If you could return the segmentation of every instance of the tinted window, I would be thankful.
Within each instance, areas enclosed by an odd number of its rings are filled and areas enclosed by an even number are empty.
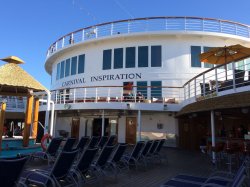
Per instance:
[[[161,85],[162,87],[161,81],[151,81],[151,97],[154,98],[161,98],[162,96],[162,90]]]
[[[148,67],[148,46],[139,46],[138,49],[138,67]]]
[[[201,64],[199,56],[201,53],[201,47],[199,46],[191,46],[191,67],[201,67]]]
[[[104,50],[103,53],[103,70],[111,69],[111,65],[112,51],[111,49],[107,50]]]
[[[65,77],[69,76],[70,74],[70,59],[67,59],[66,62],[65,73]]]
[[[213,66],[213,64],[208,63],[204,63],[204,68],[212,68]],[[204,52],[210,51],[208,50],[212,48],[213,47],[211,47],[204,47]]]
[[[80,55],[78,61],[78,74],[83,73],[84,73],[85,59],[85,55]]]
[[[57,64],[57,69],[56,80],[60,79],[60,63]]]
[[[114,69],[124,68],[123,67],[123,48],[116,48],[118,49],[114,49]]]
[[[71,62],[71,75],[75,75],[76,74],[77,66],[77,57],[72,57]]]
[[[61,65],[60,78],[64,78],[65,68],[65,61],[63,61],[62,60]]]
[[[147,98],[147,82],[145,81],[138,81],[137,84],[137,93],[139,93],[140,92],[146,100]]]
[[[161,53],[161,46],[151,46],[151,67],[161,67],[162,56]]]
[[[135,47],[127,47],[126,50],[126,68],[130,68],[135,67]]]

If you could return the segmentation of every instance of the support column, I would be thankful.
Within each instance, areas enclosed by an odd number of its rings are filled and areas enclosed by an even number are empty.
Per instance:
[[[44,134],[48,133],[49,126],[49,122],[50,108],[51,95],[49,91],[46,91],[47,95],[47,105],[45,117],[45,125],[43,126],[45,126],[44,130]],[[61,99],[61,96],[60,97]]]
[[[102,134],[101,132],[102,136],[104,136],[104,134],[105,122],[104,109],[102,112]]]
[[[39,108],[39,98],[35,98],[34,101],[34,110],[33,115],[34,113],[33,118],[33,124],[32,133],[32,137],[35,138],[37,137],[38,124]]]
[[[141,110],[138,110],[138,119],[137,117],[138,121],[137,124],[138,122],[138,138],[140,142],[141,140]]]
[[[2,139],[3,131],[5,116],[6,106],[6,102],[2,102],[1,106],[0,117],[0,152],[2,149]]]
[[[211,136],[212,140],[212,147],[215,147],[215,125],[214,116],[214,112],[215,111],[211,110],[211,134],[212,138]],[[212,162],[215,163],[216,161],[216,157],[215,152],[212,152]]]
[[[28,147],[29,143],[30,129],[31,125],[32,113],[33,97],[32,95],[28,95],[27,100],[26,110],[25,123],[24,128],[23,141],[23,145],[24,147]]]

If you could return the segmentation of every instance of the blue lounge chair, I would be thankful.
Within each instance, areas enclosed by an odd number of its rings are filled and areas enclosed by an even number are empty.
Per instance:
[[[26,185],[32,185],[53,186],[61,186],[63,182],[64,187],[65,186],[75,186],[78,184],[77,183],[70,171],[76,156],[78,152],[76,149],[75,151],[67,152],[61,152],[55,162],[54,165],[46,167],[47,168],[42,169],[32,170],[28,170],[24,172],[23,171],[22,178],[23,180]]]
[[[61,143],[63,139],[62,137],[55,137],[57,138],[53,138],[50,143],[46,151],[42,152],[42,150],[40,153],[40,151],[33,154],[32,155],[33,160],[35,158],[40,158],[46,160],[48,160],[48,164],[50,164],[50,162],[55,160],[56,155],[59,149]]]
[[[116,135],[111,135],[108,140],[107,144],[105,145],[109,146],[113,146],[117,137]]]
[[[125,155],[122,159],[124,163],[126,163],[129,168],[131,167],[129,166],[135,166],[137,171],[138,166],[138,161],[140,157],[141,153],[142,150],[145,144],[145,142],[143,141],[138,141],[135,146],[131,154],[129,155]]]
[[[92,136],[92,137],[88,145],[88,148],[92,148],[96,147],[99,141],[100,137],[98,136]]]
[[[161,163],[162,160],[161,151],[163,146],[165,142],[165,139],[161,139],[153,155],[157,158],[158,158]],[[164,155],[165,158],[167,163],[168,163],[168,160],[167,155]]]
[[[98,149],[102,149],[106,144],[109,138],[107,137],[109,136],[102,136],[97,146],[98,147],[100,148]]]
[[[111,170],[115,173],[115,179],[117,179],[117,174],[120,173],[122,173],[120,172],[126,170],[128,171],[129,169],[127,165],[122,162],[122,158],[126,150],[127,146],[127,144],[125,143],[119,143],[114,153],[111,157],[111,158],[108,162],[108,167],[112,169]]]
[[[25,164],[29,157],[27,156],[21,158],[5,159],[1,159],[0,162],[0,186],[3,187],[11,187],[16,185],[19,184],[23,186],[25,186],[20,180],[19,182],[19,177],[23,169]]]
[[[98,150],[98,148],[87,148],[82,154],[76,164],[72,170],[72,172],[77,179],[78,181],[78,185],[85,182],[88,176],[89,170],[90,170],[90,166],[92,163]]]
[[[146,156],[145,156],[148,160],[152,159],[150,160],[154,161],[154,155],[156,152],[158,146],[160,142],[160,140],[153,140],[153,142]]]
[[[67,152],[72,151],[72,149],[74,145],[76,142],[76,138],[70,137],[72,138],[67,138],[67,139],[62,149],[62,151],[66,151]]]
[[[149,153],[151,147],[152,147],[153,142],[154,141],[151,140],[147,141],[143,149],[142,150],[139,160],[139,161],[143,162],[143,163],[145,167],[146,169],[147,167],[147,162],[148,164],[147,160],[147,156]]]
[[[85,146],[88,142],[90,138],[88,136],[85,136],[81,137],[81,138],[78,143],[76,147],[76,149],[80,150],[78,151],[81,152],[84,150]]]
[[[199,177],[186,175],[178,175],[173,178],[170,180],[164,183],[161,187],[179,187],[183,186],[188,187],[200,187],[205,186],[224,187],[228,187],[226,186],[235,187],[240,187],[241,185],[244,181],[246,177],[246,170],[245,165],[242,165],[232,180],[232,178],[228,178],[217,176],[212,176],[208,178]]]

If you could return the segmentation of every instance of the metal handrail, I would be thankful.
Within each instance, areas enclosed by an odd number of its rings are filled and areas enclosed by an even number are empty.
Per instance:
[[[214,32],[234,35],[243,37],[250,38],[250,26],[245,24],[224,20],[210,18],[190,17],[168,17],[164,16],[162,17],[151,17],[131,19],[121,20],[99,24],[94,25],[79,29],[75,31],[69,33],[61,37],[52,44],[48,49],[47,54],[47,58],[57,51],[71,45],[89,40],[94,39],[121,34],[128,34],[141,32],[168,31],[195,31]]]

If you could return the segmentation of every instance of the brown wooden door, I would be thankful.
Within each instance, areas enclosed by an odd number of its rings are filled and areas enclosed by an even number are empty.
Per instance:
[[[137,121],[136,117],[127,117],[126,120],[126,143],[131,144],[135,144],[136,142],[136,133]]]
[[[80,125],[80,118],[72,118],[71,131],[71,137],[76,137],[74,138],[79,139],[79,135]]]

